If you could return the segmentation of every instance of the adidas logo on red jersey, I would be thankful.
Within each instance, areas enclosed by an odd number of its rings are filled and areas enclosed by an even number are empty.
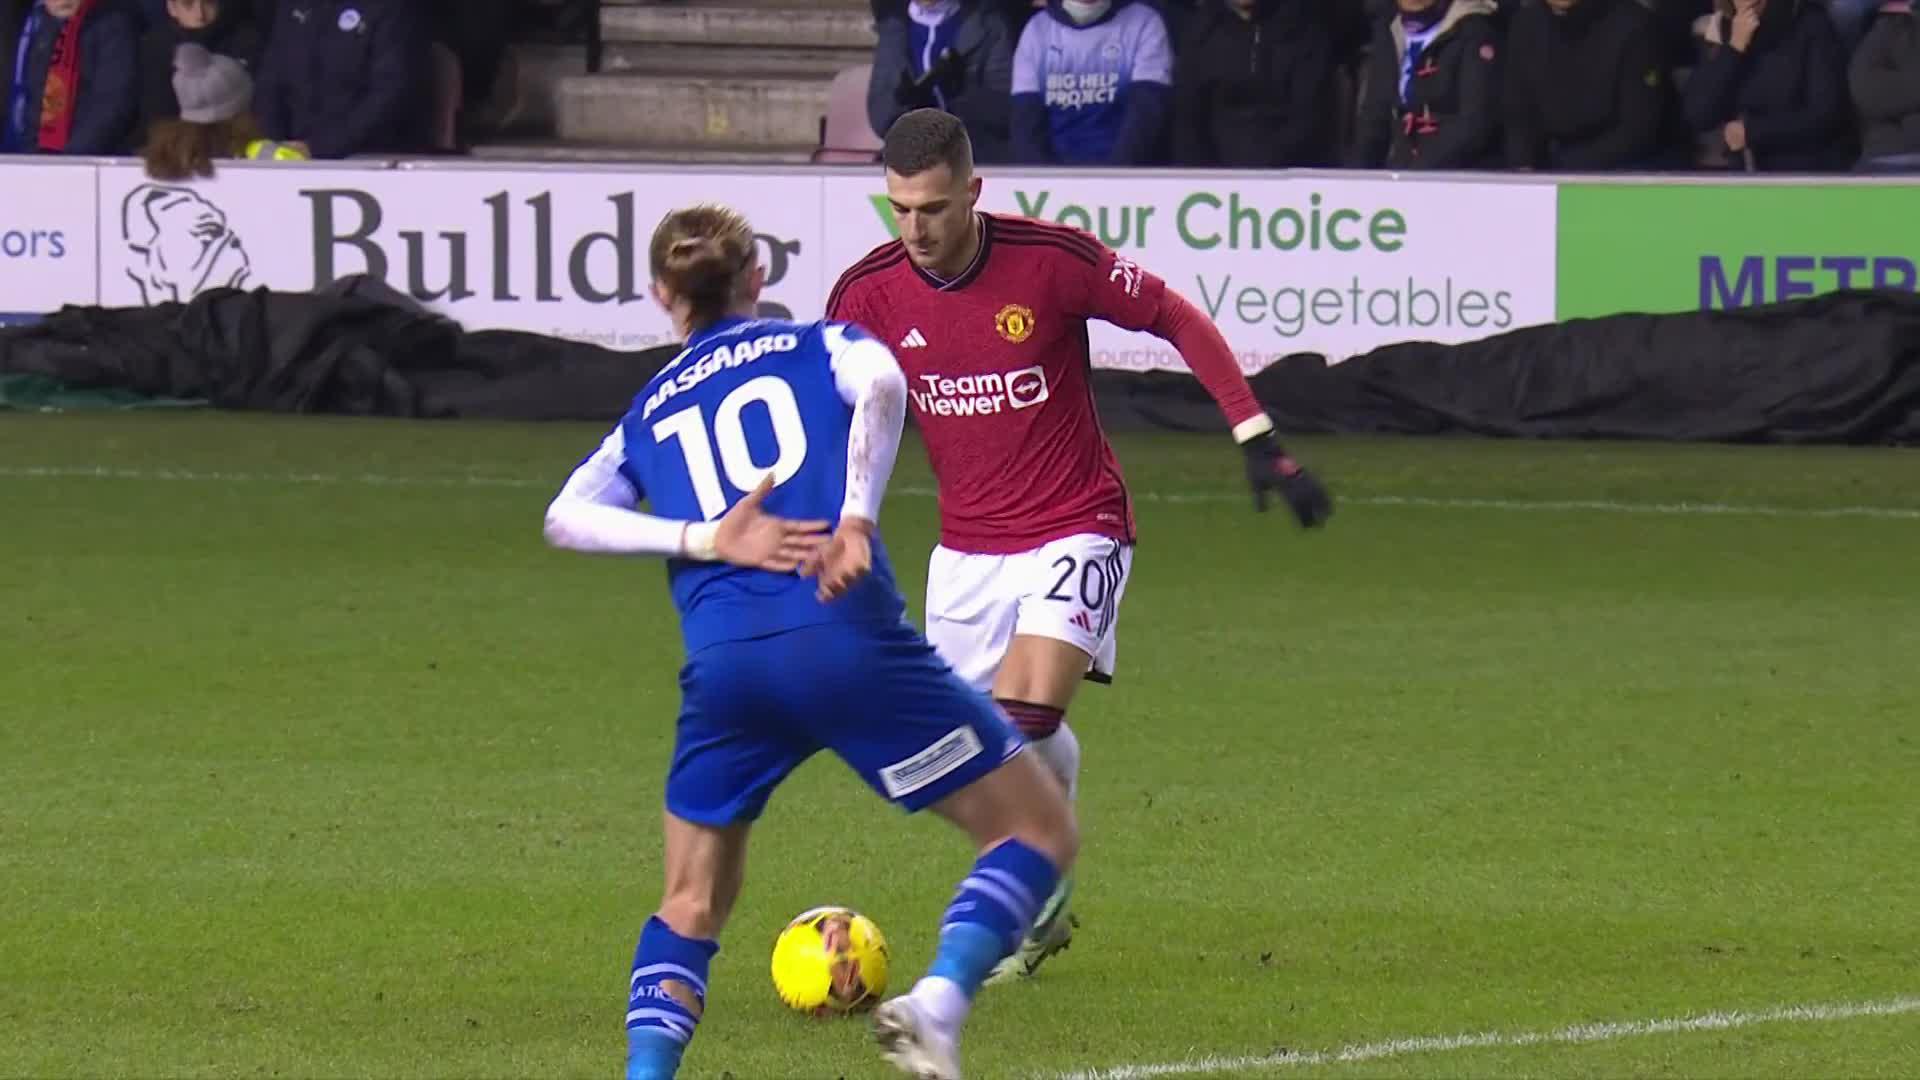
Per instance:
[[[920,348],[929,347],[926,339],[916,327],[910,330],[906,336],[899,342],[899,347],[903,349]]]

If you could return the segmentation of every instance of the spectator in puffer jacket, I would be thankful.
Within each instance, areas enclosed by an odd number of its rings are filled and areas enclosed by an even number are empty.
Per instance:
[[[0,124],[0,148],[8,152],[111,156],[128,150],[137,110],[137,19],[116,0],[38,0],[25,14],[17,39],[4,44],[13,66],[7,88],[4,124]]]
[[[1882,5],[1852,59],[1849,72],[1852,97],[1862,121],[1863,144],[1860,168],[1867,171],[1920,172],[1920,23],[1914,16],[1911,0],[1896,0]]]
[[[421,5],[414,0],[284,0],[274,20],[257,79],[256,111],[269,139],[291,142],[317,158],[328,159],[372,152],[419,152],[425,149],[432,104],[430,38]]]
[[[1337,163],[1333,144],[1335,44],[1319,0],[1213,0],[1190,21],[1177,51],[1175,78],[1174,161],[1178,165],[1268,168],[1324,166]]]
[[[1604,171],[1652,167],[1661,153],[1660,141],[1669,98],[1668,78],[1659,58],[1659,43],[1652,14],[1635,0],[1545,0],[1517,12],[1507,40],[1505,106],[1506,163],[1510,168],[1573,171]]]
[[[140,64],[142,84],[138,130],[144,140],[155,122],[180,116],[174,85],[176,54],[182,44],[196,44],[215,54],[231,58],[250,72],[255,68],[262,42],[250,17],[251,9],[243,0],[166,0],[166,20],[151,27],[142,38]]]
[[[1707,137],[1709,149],[1724,148],[1728,167],[1772,171],[1820,171],[1846,168],[1854,158],[1847,94],[1847,68],[1841,43],[1823,6],[1794,0],[1730,0],[1708,28],[1708,54],[1693,72],[1681,96],[1687,121],[1694,133]]]
[[[959,117],[966,125],[978,163],[1000,163],[1008,160],[1013,37],[997,9],[981,0],[915,0],[907,9],[880,22],[867,103],[871,127],[882,136],[905,112],[924,107],[936,108]]]
[[[1163,16],[1144,0],[1050,0],[1046,10],[1032,19],[1022,33],[1014,56],[1012,136],[1016,161],[1036,163],[1136,165],[1153,164],[1164,157],[1171,98],[1173,54]]]
[[[1496,166],[1502,157],[1500,130],[1502,48],[1493,18],[1494,0],[1398,0],[1397,13],[1376,31],[1350,164],[1357,168],[1426,169],[1472,169]]]

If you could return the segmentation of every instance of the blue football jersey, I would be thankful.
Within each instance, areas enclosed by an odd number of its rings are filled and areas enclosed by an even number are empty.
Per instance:
[[[727,319],[694,334],[683,352],[648,382],[621,423],[626,459],[620,470],[660,517],[687,520],[716,521],[771,471],[776,484],[763,507],[777,516],[838,522],[845,495],[852,407],[841,398],[831,363],[839,349],[868,335],[850,324]],[[716,642],[748,639],[830,621],[903,620],[905,606],[878,534],[872,542],[873,572],[846,595],[829,604],[818,601],[814,579],[716,563],[669,559],[667,571],[689,653]]]

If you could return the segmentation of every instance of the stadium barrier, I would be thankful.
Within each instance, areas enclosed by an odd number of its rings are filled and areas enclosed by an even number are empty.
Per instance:
[[[984,207],[1079,225],[1172,284],[1214,316],[1250,374],[1300,352],[1339,362],[1400,342],[1462,343],[1575,317],[1747,307],[1838,290],[1919,286],[1920,218],[1908,211],[1915,185],[1895,179],[1651,177],[1557,178],[1508,174],[1415,176],[1377,173],[994,170],[987,175]],[[0,163],[0,320],[30,319],[72,304],[121,308],[181,301],[221,286],[303,292],[360,274],[383,281],[472,330],[514,329],[629,351],[661,345],[671,336],[663,315],[646,297],[645,240],[662,212],[700,198],[739,206],[759,229],[768,314],[816,318],[837,274],[891,234],[892,218],[873,167],[695,167],[360,160],[289,167],[229,163],[214,180],[155,184],[131,160],[89,159]],[[1178,358],[1159,340],[1095,324],[1095,365],[1134,372],[1179,368]]]

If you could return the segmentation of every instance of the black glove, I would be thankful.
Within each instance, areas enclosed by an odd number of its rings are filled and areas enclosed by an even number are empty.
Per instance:
[[[958,90],[956,80],[963,68],[964,58],[957,52],[950,48],[942,51],[932,64],[914,83],[915,89],[930,98],[936,89],[952,94]]]
[[[899,80],[894,91],[894,98],[898,105],[910,109],[929,106],[932,102],[932,94],[912,74],[910,70],[902,70]]]
[[[1246,459],[1248,477],[1253,493],[1257,512],[1266,512],[1269,491],[1278,491],[1303,527],[1312,528],[1323,524],[1333,513],[1333,500],[1325,487],[1286,452],[1279,442],[1276,434],[1270,431],[1242,444]]]

